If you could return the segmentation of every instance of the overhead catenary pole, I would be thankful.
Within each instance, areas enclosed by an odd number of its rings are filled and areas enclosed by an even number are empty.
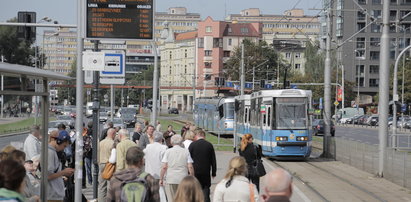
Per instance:
[[[389,23],[390,10],[389,5],[391,0],[383,0],[383,8],[382,19],[383,17],[382,32],[380,46],[380,65],[379,76],[380,80],[379,84],[379,106],[378,104],[379,122],[382,123],[388,123],[389,103],[389,77],[390,73],[389,60],[389,45],[390,41],[389,34],[390,21]],[[387,144],[388,124],[379,124],[379,128],[378,132],[379,136],[379,153],[378,176],[383,177],[384,172],[385,152]]]
[[[244,73],[245,75],[244,64],[244,42],[242,42],[241,47],[241,64],[240,81],[240,91],[241,95],[244,95],[244,89],[245,81],[245,77]]]
[[[331,158],[330,147],[330,141],[331,135],[330,137],[331,107],[331,60],[330,56],[331,46],[332,12],[331,8],[333,0],[328,0],[327,10],[326,12],[327,20],[327,24],[326,47],[326,54],[324,72],[324,108],[323,113],[325,129],[324,130],[323,153],[322,155],[326,158]]]
[[[84,79],[82,67],[82,53],[84,44],[83,37],[83,27],[85,3],[84,0],[77,0],[77,27],[78,25],[77,34],[77,44],[76,53],[77,51],[76,68],[76,112],[79,116],[76,117],[75,126],[76,131],[75,160],[76,158],[75,167],[75,177],[74,175],[75,183],[75,192],[74,201],[82,201],[82,185],[83,159],[83,139],[82,135],[83,127],[83,116],[80,115],[83,114],[83,101],[84,97],[83,93],[84,91],[83,87],[84,83]]]
[[[154,40],[152,43],[152,48],[154,52],[154,63],[153,82],[153,95],[152,106],[151,123],[154,127],[155,126],[157,117],[157,104],[158,106],[157,97],[159,85],[158,84],[159,79],[158,64],[158,57],[156,41]]]
[[[100,104],[99,99],[99,71],[94,71],[93,82],[93,103],[92,107],[93,113],[92,137],[93,135],[92,143],[93,147],[92,154],[92,158],[94,167],[93,172],[93,179],[92,177],[93,185],[93,198],[95,199],[97,198],[98,188],[98,174],[99,170],[98,159],[98,133],[99,117],[98,119],[99,113]],[[99,40],[95,40],[94,43],[94,52],[99,52]]]

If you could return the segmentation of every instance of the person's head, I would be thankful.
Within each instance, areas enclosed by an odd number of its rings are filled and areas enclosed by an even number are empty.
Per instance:
[[[19,162],[15,161],[11,159],[6,159],[8,160],[1,161],[0,164],[0,187],[3,188],[21,193],[23,191],[24,187],[24,181],[26,174],[26,170],[23,165]]]
[[[117,131],[115,132],[119,132],[121,128],[120,126],[116,126],[114,129]]]
[[[191,124],[190,122],[186,122],[185,126],[186,128],[190,128]]]
[[[174,135],[172,136],[171,137],[170,142],[173,146],[176,145],[180,145],[182,141],[182,139],[181,135]]]
[[[116,148],[118,144],[119,142],[120,144],[120,137],[117,135],[114,139],[113,147],[111,148]]]
[[[168,125],[168,126],[167,130],[170,131],[174,130],[173,129],[173,126],[172,125]]]
[[[36,170],[34,169],[33,168],[33,161],[32,160],[28,160],[24,162],[24,166],[27,172],[32,172]]]
[[[178,186],[177,190],[175,194],[174,201],[183,202],[193,202],[191,201],[200,202],[204,202],[204,197],[203,192],[201,186],[199,182],[195,177],[191,176],[187,176],[182,179],[182,180]]]
[[[195,129],[195,138],[196,140],[201,139],[205,139],[205,131],[201,129],[197,129],[196,131]]]
[[[133,146],[128,149],[126,153],[126,163],[128,166],[129,167],[137,167],[141,168],[144,164],[144,154],[143,150],[136,146]]]
[[[157,124],[161,124],[160,121],[157,121]]]
[[[152,136],[155,129],[154,126],[150,125],[149,126],[148,124],[146,133],[150,136]]]
[[[69,145],[71,144],[71,140],[69,135],[67,131],[63,130],[61,131],[59,131],[56,133],[55,134],[53,130],[51,134],[50,135],[50,145],[54,147],[55,148],[57,152],[62,151]],[[53,137],[52,135],[53,133]]]
[[[154,142],[157,142],[162,143],[163,139],[163,134],[161,132],[157,131],[156,132],[155,131],[153,135],[154,139]]]
[[[186,131],[185,134],[184,139],[186,140],[190,140],[194,141],[195,137],[195,135],[193,131]]]
[[[262,194],[262,199],[266,200],[271,196],[285,196],[289,198],[291,197],[292,193],[292,176],[285,170],[280,168],[276,168],[278,169],[273,170],[265,175],[263,179],[265,185],[264,192],[266,193]]]
[[[40,162],[41,158],[40,160],[40,155],[36,155],[34,156],[33,156],[31,160],[33,161],[33,169],[36,170],[38,169]]]
[[[241,151],[244,151],[246,147],[250,142],[251,144],[253,140],[253,136],[250,134],[246,134],[242,136],[240,148]]]
[[[146,120],[144,123],[145,126],[148,126],[149,125],[149,121]]]
[[[137,132],[141,132],[142,130],[142,125],[140,123],[136,123],[135,126],[135,130],[133,131]]]
[[[41,134],[40,131],[40,126],[36,125],[32,125],[34,126],[31,126],[30,131],[31,134],[39,139],[40,139]]]
[[[114,127],[113,122],[109,121],[107,123],[107,127],[109,128],[113,128]]]
[[[25,152],[16,149],[9,153],[9,154],[8,158],[12,160],[16,161],[23,165],[24,165],[25,160],[26,156]]]
[[[116,130],[112,128],[109,128],[107,131],[107,137],[111,139],[114,139],[116,135]]]
[[[66,128],[65,124],[61,123],[57,125],[57,128],[60,132],[62,130],[66,130]]]
[[[126,129],[121,129],[118,131],[119,137],[121,141],[127,138],[129,138],[129,131]]]
[[[93,121],[90,121],[87,123],[87,127],[90,129],[94,128],[93,127]]]
[[[2,152],[4,152],[8,154],[13,151],[17,149],[15,147],[11,145],[8,145],[6,146],[2,149]]]
[[[235,175],[241,175],[245,176],[247,172],[247,164],[245,158],[240,156],[235,156],[237,157],[234,157],[230,160],[228,170],[224,178],[228,180],[228,186],[226,185],[228,187],[231,183],[231,181]]]

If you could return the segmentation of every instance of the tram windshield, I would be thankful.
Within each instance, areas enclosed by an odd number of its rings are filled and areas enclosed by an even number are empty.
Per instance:
[[[228,103],[224,104],[225,106],[225,115],[226,117],[224,118],[229,119],[234,119],[234,112],[235,114],[234,110],[235,112],[234,107],[234,103]]]
[[[277,124],[277,129],[306,129],[307,127],[307,119],[306,98],[277,98],[276,101],[276,113],[277,121],[276,126]]]

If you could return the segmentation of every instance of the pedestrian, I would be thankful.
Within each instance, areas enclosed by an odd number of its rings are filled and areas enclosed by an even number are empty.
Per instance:
[[[135,143],[129,139],[129,131],[126,129],[122,129],[118,132],[120,141],[116,148],[116,171],[120,171],[126,168],[126,155],[127,151],[130,147],[137,146],[136,143]]]
[[[173,199],[177,190],[178,186],[183,178],[188,175],[193,175],[193,164],[192,166],[193,161],[191,157],[189,152],[180,146],[183,138],[179,135],[175,135],[171,137],[171,144],[174,146],[166,151],[162,160],[162,166],[160,176],[160,186],[165,186],[166,194],[168,199]]]
[[[255,165],[256,161],[261,159],[262,153],[261,155],[261,150],[256,147],[253,143],[253,136],[250,134],[244,134],[242,138],[239,152],[240,156],[244,157],[247,163],[248,167],[248,172],[247,176],[249,180],[253,182],[256,186],[258,191],[259,191],[259,186],[260,176],[256,175],[253,171],[253,166]]]
[[[0,162],[0,201],[17,202],[25,202],[26,200],[24,196],[22,195],[24,186],[23,187],[24,180],[26,176],[26,171],[23,165],[19,162],[9,159]]]
[[[204,202],[204,196],[199,182],[195,177],[191,176],[187,176],[182,179],[182,180],[178,186],[175,196],[174,201],[179,202]]]
[[[143,150],[145,154],[145,172],[146,172],[152,175],[155,179],[157,183],[159,183],[160,177],[160,172],[162,164],[162,162],[161,162],[168,147],[167,146],[162,144],[163,140],[163,134],[160,132],[155,131],[157,132],[154,132],[154,143],[150,144],[148,144],[146,148]],[[160,186],[159,192],[160,196],[160,201],[163,202],[167,202],[167,197],[166,199],[165,191],[163,186]]]
[[[250,201],[250,199],[254,199],[254,201],[258,201],[259,195],[255,185],[249,182],[248,178],[245,176],[247,173],[247,164],[245,159],[240,156],[236,156],[230,160],[228,169],[223,180],[218,183],[215,189],[213,198],[213,202],[234,201]]]
[[[144,186],[146,190],[146,199],[135,199],[135,201],[147,201],[158,202],[160,201],[159,194],[159,184],[155,182],[155,179],[150,174],[143,172],[142,168],[144,165],[144,153],[141,149],[136,146],[128,148],[126,155],[126,160],[127,168],[121,171],[114,173],[114,174],[110,181],[110,188],[109,188],[106,200],[108,202],[120,202],[121,195],[123,191],[125,192],[127,191],[122,190],[123,183],[137,180],[137,179],[141,178],[145,180]],[[123,185],[126,186],[127,184]]]
[[[140,138],[143,135],[142,130],[142,125],[140,123],[136,123],[135,126],[132,137],[132,141],[136,143],[138,146]]]
[[[189,130],[190,129],[190,125],[192,125],[188,122],[186,122],[186,124],[182,127],[181,132],[181,136],[182,134],[183,139],[185,139],[185,132]]]
[[[154,130],[154,126],[150,125],[149,125],[145,128],[147,128],[146,132],[140,138],[139,142],[139,146],[141,149],[145,149],[147,145],[154,142],[154,138],[153,136]]]
[[[284,202],[289,202],[292,195],[293,190],[292,189],[292,176],[286,170],[279,168],[278,168],[268,173],[263,177],[263,181],[265,186],[264,188],[264,192],[261,196],[262,201],[271,202],[277,201]]]
[[[26,170],[26,184],[31,184],[28,186],[26,186],[26,188],[25,192],[33,194],[34,198],[32,199],[36,199],[39,198],[40,194],[40,177],[37,175],[36,170],[38,169],[33,166],[34,162],[31,160],[26,160],[24,164],[24,166]],[[29,188],[32,190],[27,190],[27,188]]]
[[[160,121],[157,121],[157,124],[155,129],[157,129],[155,130],[161,132],[161,125]]]
[[[149,125],[149,121],[145,120],[147,121],[144,121],[144,126],[143,133],[146,133],[147,130]]]
[[[193,131],[189,131],[189,130],[185,132],[184,142],[183,143],[185,149],[186,147],[187,151],[189,147],[192,142],[194,141],[195,135]]]
[[[28,117],[30,117],[31,111],[30,107],[27,107],[26,112]]]
[[[99,177],[98,182],[99,180],[98,187],[99,192],[98,195],[98,200],[103,202],[107,194],[107,186],[108,180],[102,178],[102,173],[109,159],[114,142],[115,133],[115,129],[111,128],[107,131],[107,133],[106,138],[99,143],[99,168],[100,172],[99,173]]]
[[[27,159],[31,159],[33,157],[37,155],[40,155],[41,151],[41,140],[40,127],[37,125],[33,125],[30,129],[30,133],[25,140],[24,143],[23,149],[26,154]]]
[[[190,154],[194,162],[193,164],[194,168],[195,176],[199,181],[201,185],[204,194],[205,202],[210,202],[210,195],[211,177],[215,178],[216,174],[217,166],[215,153],[213,145],[205,139],[205,132],[202,130],[197,130],[196,132],[195,141],[190,144],[189,149]]]
[[[91,121],[89,121],[87,125],[87,132],[84,136],[83,134],[83,159],[85,168],[84,172],[83,177],[87,177],[89,186],[90,185],[92,185],[92,173],[91,169],[92,165],[92,161],[93,155],[92,157],[93,149],[93,144],[92,146],[93,140],[93,122]],[[84,178],[83,181],[83,185],[87,184],[86,183]]]
[[[61,131],[59,132],[55,131],[52,132],[53,136],[50,136],[51,141],[49,142],[48,149],[48,165],[47,170],[48,174],[47,179],[48,177],[47,199],[55,201],[63,201],[65,194],[65,189],[64,185],[63,176],[70,177],[74,172],[74,168],[66,168],[62,170],[62,165],[57,155],[57,151],[63,151],[65,147],[67,147],[70,143],[70,138],[67,131]]]
[[[173,135],[177,134],[173,131],[173,126],[171,125],[169,125],[166,132],[164,132],[163,136],[165,140],[166,145],[170,148],[172,147],[172,144],[170,143],[170,139]]]
[[[106,126],[105,130],[104,128],[100,137],[100,141],[104,140],[106,138],[108,130],[111,128],[114,128],[113,122],[109,121],[106,122]]]

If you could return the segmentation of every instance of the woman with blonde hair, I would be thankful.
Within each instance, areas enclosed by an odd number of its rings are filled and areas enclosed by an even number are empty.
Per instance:
[[[261,160],[262,155],[261,151],[258,147],[253,144],[253,135],[251,134],[246,134],[242,136],[242,137],[239,154],[240,154],[240,156],[244,157],[247,163],[248,167],[248,172],[246,176],[250,180],[256,185],[258,191],[259,189],[259,180],[260,176],[258,176],[254,173],[251,171],[253,171],[253,167],[256,163],[257,160]]]
[[[175,202],[204,202],[204,198],[203,193],[201,186],[199,182],[195,177],[191,176],[187,176],[182,179],[182,180],[178,186],[174,199]]]
[[[249,181],[245,175],[247,174],[247,167],[246,160],[240,156],[236,156],[231,159],[229,163],[229,167],[227,172],[223,180],[219,183],[217,185],[214,192],[213,200],[214,202],[233,201],[258,201],[259,195],[255,185],[249,182]]]

